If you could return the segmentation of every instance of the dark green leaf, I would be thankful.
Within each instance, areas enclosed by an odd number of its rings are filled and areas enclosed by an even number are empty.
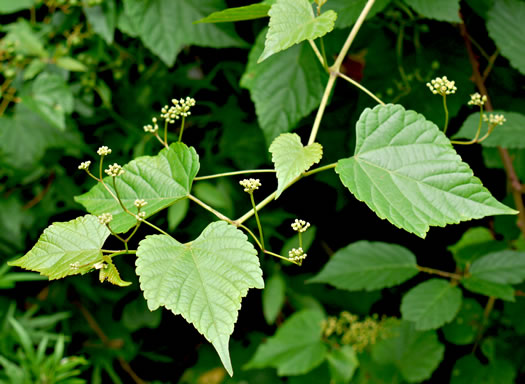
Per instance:
[[[117,9],[115,0],[104,0],[101,5],[88,6],[90,5],[84,6],[84,12],[90,25],[92,26],[93,30],[105,40],[107,44],[112,44],[114,36],[114,33],[117,21]]]
[[[442,0],[438,1],[432,0],[431,1],[425,0],[406,0],[404,1],[417,12],[428,18],[441,21],[456,22],[458,23],[462,21],[459,16],[460,5],[459,4],[459,0]]]
[[[347,344],[337,349],[333,349],[328,353],[326,357],[331,374],[331,378],[334,382],[334,384],[347,383],[350,381],[359,365],[359,361],[353,348]]]
[[[470,298],[464,298],[462,302],[461,308],[457,315],[452,322],[444,326],[442,330],[446,340],[457,345],[465,345],[473,343],[482,325],[483,315],[483,309],[479,303],[475,300]]]
[[[367,0],[329,0],[323,7],[322,9],[333,9],[337,14],[337,19],[335,23],[335,28],[344,28],[351,27],[357,20],[360,14],[367,2]],[[367,16],[367,19],[374,17],[378,13],[382,11],[392,0],[377,0],[372,7]]]
[[[497,360],[486,365],[481,364],[475,356],[471,355],[467,355],[458,360],[454,366],[450,382],[452,384],[511,384],[515,383],[515,379],[517,374],[516,369],[507,360]]]
[[[268,16],[268,12],[270,9],[270,5],[262,3],[257,4],[253,4],[245,6],[230,8],[213,13],[193,23],[212,23],[233,22],[238,21],[251,20],[266,17]]]
[[[508,301],[515,302],[514,289],[511,285],[496,283],[489,281],[483,280],[472,276],[461,280],[462,285],[468,290],[473,292],[487,296],[491,296],[502,299]]]
[[[262,294],[262,298],[263,312],[265,319],[268,324],[273,324],[280,313],[285,300],[286,283],[281,273],[276,271],[266,282],[266,286]]]

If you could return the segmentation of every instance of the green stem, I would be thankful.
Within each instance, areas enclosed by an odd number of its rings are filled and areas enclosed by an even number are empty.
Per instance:
[[[309,145],[315,142],[316,136],[318,132],[323,115],[331,92],[336,80],[337,76],[333,71],[330,75],[329,79],[325,88],[324,93],[322,97],[321,103],[317,112],[313,127],[312,128],[308,144]]]
[[[257,244],[261,250],[262,251],[264,252],[264,249],[262,245],[259,241],[257,237],[253,233],[250,229],[245,226],[241,224],[238,225],[250,234]]]
[[[181,127],[180,129],[178,142],[180,143],[181,142],[184,129],[185,123],[185,116],[182,117]]]
[[[111,254],[109,256],[112,258],[116,256],[127,254],[135,254],[138,252],[135,250],[123,250],[125,251],[111,252]]]
[[[465,145],[469,145],[477,143],[478,141],[481,130],[483,119],[483,106],[480,106],[480,118],[476,134],[474,138],[472,140],[468,141],[459,141],[451,140],[451,143],[454,144]]]
[[[102,181],[103,179],[103,163],[104,155],[101,155],[100,159],[99,170],[99,180]]]
[[[375,100],[378,104],[384,105],[386,104],[382,101],[375,95],[372,92],[362,85],[349,77],[339,72],[338,71],[337,76],[338,76],[355,86]]]
[[[168,130],[169,117],[167,117],[165,121],[164,132],[164,145],[167,146],[168,146],[167,132]]]
[[[256,206],[256,210],[260,210],[274,199],[276,195],[276,191],[274,192],[268,196]],[[247,220],[252,216],[254,215],[254,210],[252,209],[246,213],[241,217],[233,222],[233,224],[238,226]]]
[[[190,194],[189,193],[188,198],[196,203],[205,209],[212,213],[220,219],[234,225],[237,225],[233,221],[226,216],[219,212],[202,201],[196,197]]]
[[[448,130],[449,114],[446,101],[446,95],[443,95],[443,105],[445,113],[445,121],[443,133],[446,134],[447,128]]]
[[[126,242],[130,242],[129,241],[135,234],[140,226],[141,222],[139,221],[138,220],[137,224],[136,224],[134,229],[130,235],[126,238]]]
[[[294,264],[299,265],[299,263],[281,255],[265,250],[263,252],[270,255],[284,260]]]
[[[157,131],[156,133],[155,131],[154,135],[161,144],[167,148],[168,148],[168,144],[162,140]]]
[[[237,171],[221,173],[213,175],[203,176],[194,178],[194,181],[204,180],[222,177],[253,173],[274,173],[277,171],[273,169],[262,169],[260,170],[249,170]]]
[[[440,276],[457,280],[460,280],[464,277],[458,274],[452,273],[451,273],[444,271],[434,269],[420,266],[418,264],[417,268],[419,271],[430,274],[434,274]]]
[[[253,192],[252,192],[250,193],[249,194],[253,209],[259,232],[261,244],[262,244],[262,248],[264,251],[264,241],[263,232],[256,206],[253,195]]]
[[[303,173],[302,176],[305,177],[321,172],[330,169],[335,168],[337,165],[337,163],[333,163],[320,167],[316,168],[310,171]]]
[[[323,67],[324,67],[324,64],[323,57],[313,40],[308,40],[309,43],[316,56]]]
[[[299,231],[298,233],[299,247],[302,248],[303,248],[302,235],[301,231],[300,233]]]
[[[323,65],[325,69],[328,69],[328,63],[325,48],[324,42],[322,37],[319,38],[320,42],[322,57],[323,61]]]

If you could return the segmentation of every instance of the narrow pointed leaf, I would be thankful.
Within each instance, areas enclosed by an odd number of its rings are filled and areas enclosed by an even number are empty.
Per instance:
[[[103,261],[102,247],[110,232],[104,225],[100,224],[95,216],[86,215],[67,222],[60,222],[54,223],[45,230],[33,248],[23,257],[8,264],[30,270],[39,272],[43,275],[48,276],[50,280],[62,278],[69,275],[84,274],[92,270],[94,265]]]
[[[486,255],[475,261],[469,269],[471,276],[484,280],[496,283],[505,284],[520,284],[525,278],[525,252],[520,252],[509,250],[504,250]]]
[[[256,251],[243,233],[235,227],[224,222],[214,222],[209,225],[196,240],[183,245],[171,237],[164,235],[148,236],[140,242],[137,252],[136,271],[149,308],[153,311],[162,305],[176,314],[180,314],[211,342],[217,351],[227,371],[232,375],[232,368],[228,349],[229,339],[234,327],[241,304],[241,300],[247,293],[249,288],[264,288],[264,283]]]
[[[460,289],[456,286],[451,285],[448,281],[441,279],[431,279],[411,289],[403,298],[401,305],[401,312],[404,320],[414,321],[416,330],[422,330],[435,329],[453,320],[460,308],[462,299],[462,294]]]
[[[276,198],[278,198],[284,190],[286,186],[314,164],[318,163],[321,159],[323,154],[323,147],[318,143],[313,143],[305,147],[301,144],[301,139],[296,133],[287,133],[279,136],[273,141],[269,149],[272,154],[272,160],[275,165],[277,175],[278,183]]]
[[[131,282],[124,281],[121,277],[116,267],[113,263],[111,259],[106,259],[105,262],[106,264],[104,268],[100,269],[99,276],[100,283],[106,280],[112,284],[122,287],[131,285]]]
[[[266,36],[265,48],[258,61],[261,62],[270,56],[278,52],[286,49],[305,40],[313,40],[326,34],[333,29],[337,15],[334,11],[330,10],[315,18],[311,3],[307,0],[278,0],[271,8],[269,12],[270,19],[268,32]]]
[[[245,368],[248,369],[271,367],[277,368],[277,371],[280,376],[290,375],[299,375],[307,373],[319,365],[326,359],[327,347],[322,341],[322,323],[324,316],[320,311],[314,310],[303,310],[292,315],[277,331],[274,336],[268,338],[266,342],[260,345],[251,360],[246,364]]]
[[[308,281],[313,282],[330,284],[338,288],[352,291],[363,290],[371,291],[400,284],[416,275],[418,271],[415,256],[407,249],[398,245],[376,242],[359,241],[339,250],[324,267],[319,274]]]
[[[498,202],[473,174],[469,166],[461,160],[446,137],[435,124],[413,111],[406,111],[401,105],[386,105],[364,110],[356,126],[357,141],[354,157],[339,161],[336,170],[345,186],[360,200],[365,202],[380,218],[386,219],[396,226],[424,238],[430,226],[440,226],[492,215],[509,214],[516,214],[516,211]]]
[[[193,23],[211,23],[234,22],[238,21],[251,20],[260,18],[267,17],[271,6],[268,4],[261,3],[257,4],[253,4],[245,6],[225,9],[225,10],[215,12]]]
[[[146,200],[147,204],[143,210],[148,217],[159,211],[184,198],[189,194],[193,180],[199,169],[198,155],[193,147],[188,148],[184,143],[174,143],[168,148],[163,150],[156,156],[146,156],[137,158],[124,166],[125,173],[116,178],[116,186],[125,207],[132,212],[137,212],[134,202],[137,198]],[[82,195],[75,197],[75,201],[83,205],[91,214],[98,215],[109,212],[114,216],[110,225],[112,230],[117,233],[125,232],[136,224],[136,218],[123,211],[118,203],[99,182],[89,191]],[[111,177],[107,177],[103,180],[113,193],[114,191]]]

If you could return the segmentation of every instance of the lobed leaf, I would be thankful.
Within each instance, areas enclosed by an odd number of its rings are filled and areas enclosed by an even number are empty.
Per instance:
[[[192,182],[199,169],[199,159],[194,147],[188,148],[184,143],[174,143],[168,148],[163,149],[157,156],[145,156],[137,158],[124,166],[124,174],[116,178],[116,186],[125,207],[132,212],[136,212],[134,205],[135,199],[145,199],[147,204],[143,211],[148,217],[159,211],[184,198],[190,193]],[[97,215],[110,212],[114,217],[110,225],[112,230],[117,233],[126,232],[136,224],[136,217],[124,212],[121,206],[107,190],[98,182],[90,191],[75,197],[75,201],[81,204],[91,213]],[[103,181],[114,194],[114,190],[111,177],[107,177]]]
[[[520,284],[525,278],[525,252],[519,252],[511,250],[505,250],[488,254],[475,261],[470,267],[469,272],[473,277],[483,280],[501,284]]]
[[[371,291],[400,284],[416,275],[418,271],[415,256],[407,249],[398,245],[378,242],[359,241],[337,251],[320,272],[308,282],[327,283],[338,288],[352,291],[363,290]]]
[[[211,14],[193,23],[213,23],[232,22],[250,20],[267,17],[271,6],[267,4],[262,3],[258,3],[240,7],[230,8],[223,10],[211,13]]]
[[[278,187],[276,193],[276,199],[280,196],[289,183],[293,181],[305,171],[309,169],[314,164],[319,163],[323,154],[323,147],[318,143],[313,143],[304,147],[301,142],[301,138],[296,133],[286,133],[278,136],[272,143],[268,150],[272,153],[272,160],[275,165],[276,173],[278,181]]]
[[[400,309],[404,320],[413,321],[417,330],[423,330],[436,329],[452,321],[457,314],[460,308],[462,300],[462,292],[458,287],[443,279],[431,279],[420,284],[413,288],[403,297]]]
[[[356,125],[357,142],[354,157],[338,161],[336,169],[343,183],[360,201],[364,201],[380,218],[386,219],[396,226],[424,238],[430,226],[442,226],[467,220],[476,219],[491,215],[516,214],[516,211],[498,202],[474,175],[468,164],[462,162],[447,138],[436,126],[414,111],[407,111],[400,105],[380,105],[372,109],[366,108]]]
[[[46,228],[33,248],[24,256],[8,264],[39,272],[43,275],[48,276],[50,280],[57,279],[72,275],[84,274],[92,270],[94,265],[103,261],[102,246],[110,234],[109,230],[104,225],[100,224],[97,218],[91,215],[86,215],[67,222],[57,222]]]
[[[269,13],[270,18],[268,31],[266,37],[264,50],[258,60],[259,63],[276,53],[292,46],[306,40],[313,40],[324,35],[333,30],[337,15],[334,11],[330,10],[323,13],[319,16],[315,18],[312,6],[310,1],[306,0],[278,0],[275,4],[271,6]]]
[[[208,225],[197,239],[187,244],[182,244],[171,237],[164,235],[156,235],[148,236],[140,242],[137,252],[136,270],[144,296],[151,312],[162,305],[176,314],[180,314],[213,344],[229,374],[233,374],[228,348],[229,338],[233,331],[242,299],[247,293],[249,288],[264,288],[264,283],[256,251],[243,233],[235,227],[224,222],[215,222]]]

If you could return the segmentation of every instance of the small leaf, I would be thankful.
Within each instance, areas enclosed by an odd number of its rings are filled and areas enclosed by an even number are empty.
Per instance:
[[[462,285],[469,291],[487,296],[491,296],[502,299],[508,301],[515,302],[514,289],[511,285],[496,283],[490,281],[484,280],[472,276],[461,280]]]
[[[367,0],[330,0],[323,5],[323,9],[333,9],[337,14],[337,19],[335,24],[335,28],[346,28],[351,27],[355,24],[367,2]],[[378,13],[382,11],[392,0],[376,0],[374,4],[367,15],[367,20],[373,17]]]
[[[57,58],[55,64],[59,67],[70,71],[77,72],[86,72],[88,69],[83,63],[77,60],[67,56],[63,57]]]
[[[372,109],[365,109],[356,125],[357,140],[355,154],[352,158],[339,160],[336,170],[345,186],[355,195],[358,200],[363,201],[382,219],[386,219],[396,226],[424,238],[430,226],[439,226],[494,215],[518,213],[498,202],[473,174],[468,164],[464,163],[452,147],[447,137],[439,130],[437,126],[414,111],[407,111],[400,105],[380,105]]]
[[[266,282],[266,286],[262,293],[262,300],[263,312],[265,319],[268,324],[273,324],[280,313],[285,300],[285,296],[286,284],[282,275],[280,272],[275,272]]]
[[[359,361],[353,348],[348,345],[344,345],[338,349],[331,350],[326,356],[332,380],[336,383],[347,383],[350,381],[359,365]]]
[[[137,212],[133,202],[137,199],[143,199],[148,203],[144,210],[147,218],[177,201],[184,198],[189,194],[193,180],[199,169],[198,155],[193,147],[188,148],[184,143],[174,143],[168,148],[163,149],[157,156],[145,156],[137,158],[124,166],[124,174],[116,178],[116,186],[124,206],[132,212]],[[102,185],[99,183],[86,193],[75,197],[75,201],[81,204],[92,214],[99,215],[110,212],[113,216],[110,226],[112,230],[117,233],[126,232],[136,224],[136,218],[123,211],[121,206]],[[110,190],[114,193],[111,177],[106,177],[104,181]]]
[[[475,300],[470,298],[464,298],[462,301],[462,305],[457,315],[451,323],[445,325],[442,330],[446,340],[457,345],[465,345],[473,343],[482,325],[483,313],[483,309],[479,303]]]
[[[92,270],[94,265],[103,261],[103,257],[101,249],[110,232],[105,226],[100,224],[95,216],[86,215],[67,222],[60,222],[54,223],[45,230],[34,247],[21,258],[8,264],[39,272],[43,275],[48,276],[50,280],[62,278],[69,275],[84,274]]]
[[[259,64],[273,54],[286,49],[305,40],[313,40],[324,35],[333,30],[337,15],[334,11],[330,10],[315,18],[311,3],[307,0],[278,0],[271,8],[269,12],[270,19],[268,32],[266,36],[265,48],[258,60]]]
[[[232,22],[250,20],[267,17],[270,9],[270,5],[262,3],[258,3],[240,7],[230,8],[223,10],[215,12],[193,23],[213,23]]]
[[[17,1],[9,0],[0,0],[0,14],[6,14],[13,13],[26,9],[30,8],[35,5],[35,0],[15,0]]]
[[[372,350],[372,356],[375,361],[381,364],[394,364],[397,368],[405,380],[412,383],[420,382],[430,378],[434,370],[436,369],[443,358],[445,348],[439,341],[435,331],[416,331],[414,325],[409,322],[403,321],[402,323],[389,330],[391,337],[386,339],[379,340]]]
[[[437,20],[460,23],[461,21],[459,15],[460,7],[459,0],[442,0],[438,1],[418,0],[405,0],[405,2],[417,12],[428,18]]]
[[[512,384],[516,382],[515,380],[517,375],[516,368],[508,361],[499,359],[494,361],[490,361],[487,365],[482,364],[474,355],[467,355],[457,360],[452,371],[452,376],[449,384]]]
[[[117,8],[115,0],[106,0],[99,5],[90,6],[88,5],[83,7],[87,20],[93,29],[93,31],[99,35],[105,40],[108,45],[113,43],[115,29],[117,22]]]
[[[452,245],[447,248],[453,255],[454,259],[463,270],[467,264],[470,264],[484,255],[492,252],[501,250],[507,247],[506,243],[502,241],[495,241],[492,233],[486,227],[474,227],[468,229],[462,236],[460,240],[456,244]]]
[[[112,284],[122,287],[131,285],[131,282],[129,282],[122,280],[118,271],[116,267],[113,263],[111,259],[105,259],[105,267],[101,268],[99,274],[99,278],[100,282],[104,282],[106,280]]]
[[[319,274],[312,278],[308,282],[328,283],[338,288],[352,291],[363,290],[371,291],[397,285],[415,276],[418,272],[415,256],[407,249],[398,245],[378,242],[358,241],[336,252]]]
[[[462,294],[460,289],[444,279],[432,279],[418,285],[412,289],[402,298],[401,311],[403,319],[415,322],[415,328],[418,330],[424,330],[435,329],[453,320],[460,308],[462,299]]]
[[[278,183],[276,198],[277,199],[288,185],[288,184],[294,180],[313,165],[317,163],[321,160],[323,153],[323,147],[318,143],[313,143],[305,147],[301,144],[301,139],[296,133],[286,133],[279,136],[273,141],[269,149],[272,154],[272,160],[275,165],[277,175]]]
[[[517,0],[499,0],[494,2],[492,9],[488,13],[487,28],[489,35],[494,41],[504,57],[508,58],[511,65],[525,75],[525,25],[523,21],[525,17],[525,4]]]
[[[525,278],[525,252],[520,252],[509,250],[502,251],[491,253],[482,257],[474,262],[469,270],[471,276],[483,280],[501,284],[517,284],[522,282]]]
[[[327,346],[321,341],[322,329],[321,325],[324,318],[322,312],[315,310],[305,310],[297,312],[284,322],[274,335],[266,340],[266,342],[260,345],[252,359],[245,366],[246,369],[272,367],[277,368],[279,376],[289,376],[305,374],[321,364],[325,359],[327,351]]]
[[[247,293],[249,288],[264,288],[264,283],[256,251],[243,233],[235,227],[224,222],[214,222],[209,225],[196,240],[186,244],[182,244],[167,235],[156,235],[148,236],[140,242],[137,252],[136,271],[150,311],[164,306],[175,314],[180,314],[213,344],[229,374],[233,374],[228,348],[229,341],[241,304],[241,300]]]
[[[488,138],[481,142],[481,145],[485,147],[496,147],[500,146],[506,148],[522,149],[525,148],[525,115],[518,113],[499,110],[492,113],[503,114],[507,120],[502,126],[496,126]],[[453,136],[456,138],[464,138],[470,140],[474,138],[478,127],[480,114],[479,112],[470,115],[465,121],[459,131]],[[487,131],[488,127],[486,122],[483,122],[480,135],[481,138]]]
[[[185,200],[180,200],[175,203],[168,208],[167,213],[168,228],[170,232],[173,232],[186,216],[189,208],[189,203],[188,199],[183,199]]]

